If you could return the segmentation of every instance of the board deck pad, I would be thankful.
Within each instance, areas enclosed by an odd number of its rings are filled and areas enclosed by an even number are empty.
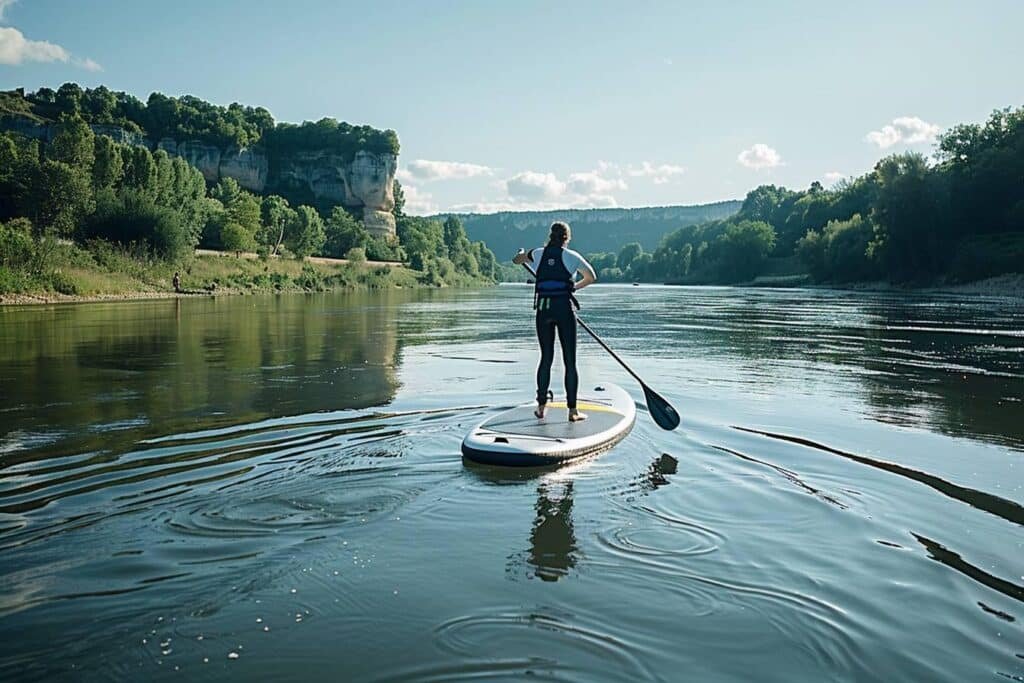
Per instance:
[[[586,420],[569,423],[567,406],[564,400],[548,402],[546,416],[540,420],[534,415],[535,403],[524,404],[490,417],[476,426],[463,440],[462,451],[467,460],[477,463],[504,466],[534,467],[556,464],[608,450],[627,435],[635,422],[636,406],[629,394],[618,386],[607,384],[581,393],[577,402],[577,408],[588,416]]]
[[[577,401],[577,408],[588,416],[586,420],[578,422],[568,422],[568,410],[564,403],[549,403],[545,417],[540,421],[533,413],[535,406],[525,405],[491,418],[480,425],[480,430],[489,430],[499,433],[517,434],[558,439],[577,438],[598,434],[612,427],[622,419],[622,414],[606,406]]]

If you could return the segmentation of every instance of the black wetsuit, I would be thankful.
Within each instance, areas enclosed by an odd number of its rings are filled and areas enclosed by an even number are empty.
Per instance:
[[[562,258],[563,248],[554,246],[546,246],[537,271],[535,290],[536,330],[541,350],[541,357],[537,372],[537,403],[546,404],[550,382],[550,372],[554,357],[554,347],[556,330],[560,341],[565,369],[565,386],[568,409],[576,409],[578,386],[578,375],[576,364],[577,325],[572,299],[575,280],[565,267]]]

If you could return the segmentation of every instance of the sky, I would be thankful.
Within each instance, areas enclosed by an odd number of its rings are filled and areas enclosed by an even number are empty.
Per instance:
[[[66,81],[127,91],[145,100],[152,91],[267,107],[278,121],[315,120],[325,116],[397,131],[402,145],[398,168],[411,213],[692,204],[739,198],[760,184],[773,183],[796,189],[865,173],[886,154],[911,150],[931,154],[938,134],[957,123],[983,121],[993,109],[1024,104],[1024,0],[803,2],[799,1],[664,2],[390,1],[291,0],[287,3],[222,0],[178,0],[174,3],[131,0],[0,0],[0,89],[55,87]]]

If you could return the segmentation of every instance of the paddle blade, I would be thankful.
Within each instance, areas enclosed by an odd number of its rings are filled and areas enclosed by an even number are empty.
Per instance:
[[[646,385],[642,385],[644,392],[648,409],[655,422],[662,428],[670,431],[675,429],[680,424],[680,417],[676,410],[662,397]]]

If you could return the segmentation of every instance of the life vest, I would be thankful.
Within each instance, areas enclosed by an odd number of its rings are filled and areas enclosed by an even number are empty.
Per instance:
[[[535,309],[540,299],[546,299],[567,297],[575,303],[573,293],[575,286],[575,280],[573,274],[568,271],[563,262],[562,256],[564,248],[556,246],[546,246],[543,251],[539,266],[536,273],[535,286]]]

